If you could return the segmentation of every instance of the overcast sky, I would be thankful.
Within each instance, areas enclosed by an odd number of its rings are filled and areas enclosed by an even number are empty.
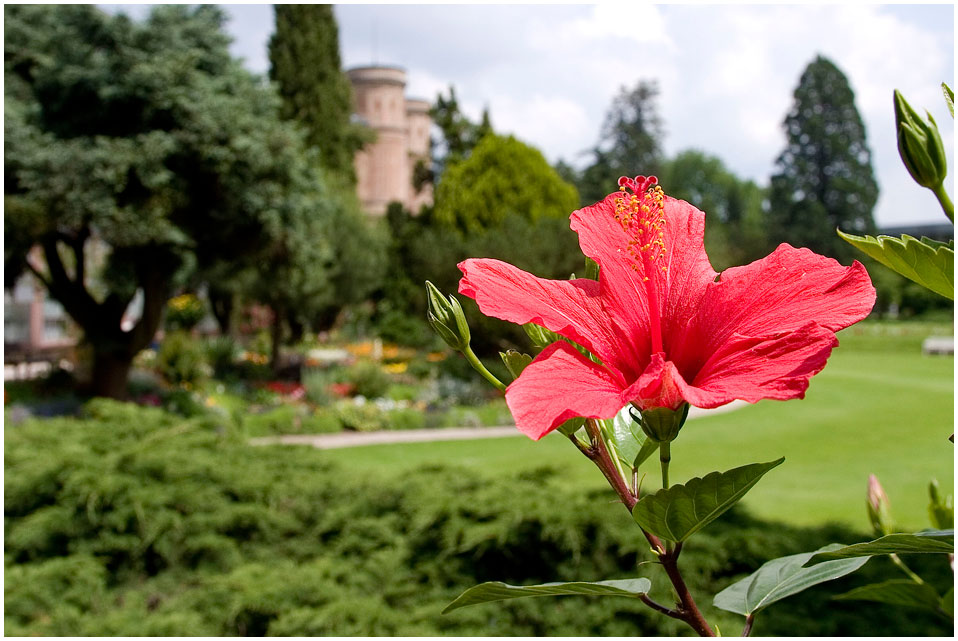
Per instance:
[[[510,133],[542,150],[552,163],[561,158],[580,167],[587,158],[581,153],[596,143],[604,114],[621,85],[632,86],[640,79],[659,81],[659,110],[665,125],[667,154],[694,147],[719,157],[737,174],[766,185],[785,142],[781,124],[794,99],[792,95],[803,69],[819,54],[831,59],[848,78],[865,125],[881,192],[875,214],[879,226],[945,220],[933,196],[913,183],[897,157],[892,104],[892,89],[899,88],[915,108],[929,110],[939,125],[953,167],[953,121],[941,97],[940,82],[954,86],[954,5],[647,5],[637,3],[586,5],[336,5],[344,67],[376,63],[403,66],[408,74],[407,95],[434,101],[438,92],[453,84],[465,112],[476,119],[487,105],[496,131]],[[233,50],[252,71],[267,72],[266,44],[274,26],[271,5],[223,5],[231,18],[227,27],[234,38]]]

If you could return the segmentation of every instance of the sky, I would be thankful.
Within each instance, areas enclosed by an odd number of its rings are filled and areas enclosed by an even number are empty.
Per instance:
[[[496,132],[511,134],[541,150],[551,163],[560,159],[580,167],[589,160],[585,151],[597,143],[604,116],[617,91],[645,79],[658,81],[658,109],[666,130],[664,145],[667,155],[694,148],[717,156],[736,174],[766,186],[786,141],[782,126],[803,69],[820,54],[831,60],[847,76],[865,125],[880,193],[874,216],[880,227],[920,222],[946,222],[933,195],[913,182],[898,157],[891,92],[897,87],[918,111],[928,110],[937,122],[948,152],[949,168],[954,166],[954,125],[939,88],[943,81],[954,87],[954,5],[782,4],[749,5],[610,3],[592,5],[343,4],[335,6],[344,68],[380,63],[406,68],[408,96],[432,100],[453,84],[464,112],[475,120],[487,106]],[[232,50],[253,72],[267,73],[266,45],[274,27],[270,4],[222,5],[229,17],[227,29],[234,38]],[[142,6],[128,12],[142,16]],[[955,194],[952,174],[948,192]]]

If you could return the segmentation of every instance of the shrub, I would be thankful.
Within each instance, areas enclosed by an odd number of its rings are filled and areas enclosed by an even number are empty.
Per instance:
[[[393,410],[388,413],[388,428],[394,430],[400,430],[421,429],[425,427],[426,423],[426,417],[422,411],[412,408],[402,408]]]
[[[325,452],[303,447],[251,446],[206,417],[185,420],[158,409],[97,399],[86,405],[83,419],[30,420],[5,432],[5,632],[9,635],[140,635],[519,636],[669,636],[687,632],[679,622],[654,614],[632,599],[566,597],[518,600],[463,609],[442,617],[440,610],[466,588],[487,579],[526,584],[557,580],[597,580],[652,575],[648,545],[609,491],[584,491],[563,480],[561,470],[549,467],[483,471],[434,465],[401,474],[353,473]],[[714,594],[771,558],[814,549],[830,541],[852,542],[871,537],[841,528],[802,529],[754,519],[735,508],[698,535],[681,555],[686,577],[695,595]],[[775,604],[755,622],[757,635],[945,636],[950,630],[926,613],[874,604],[830,601],[830,596],[885,577],[887,562],[877,558],[852,575]],[[937,586],[951,586],[953,579],[947,561],[933,555],[915,555],[915,568]],[[741,630],[742,618],[709,608],[704,597],[705,615],[727,634]],[[653,598],[663,603],[672,598],[666,581],[653,581]]]
[[[239,347],[235,340],[229,336],[218,336],[206,340],[204,345],[206,360],[212,368],[213,375],[217,378],[224,378],[233,374],[235,369],[235,363],[239,357],[240,353]]]
[[[374,404],[370,403],[360,404],[355,404],[347,401],[337,404],[336,409],[337,415],[345,429],[362,432],[375,431],[385,429],[388,424],[388,416]]]
[[[206,308],[204,302],[194,294],[188,293],[170,299],[167,304],[166,315],[166,326],[172,330],[183,330],[188,331],[195,327],[206,316]]]
[[[329,405],[333,399],[328,386],[334,381],[333,376],[329,370],[322,368],[312,367],[314,368],[303,368],[301,375],[301,381],[305,389],[305,395],[307,400],[314,404],[324,406]]]
[[[185,332],[178,331],[168,334],[165,338],[158,352],[156,362],[157,371],[170,383],[176,385],[185,384],[194,385],[208,377],[211,373],[209,366],[206,362],[202,345]]]
[[[338,377],[340,382],[348,382],[354,384],[356,394],[370,399],[384,397],[391,382],[390,376],[375,362],[363,360],[343,370]]]

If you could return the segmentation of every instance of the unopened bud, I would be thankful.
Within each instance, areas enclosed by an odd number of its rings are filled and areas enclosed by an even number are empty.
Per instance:
[[[944,147],[936,124],[930,113],[926,112],[927,120],[923,119],[907,102],[899,91],[894,90],[894,103],[898,146],[901,157],[910,174],[917,183],[925,187],[934,189],[941,185],[947,174],[947,164]]]
[[[940,529],[953,529],[954,525],[954,519],[953,498],[951,494],[943,498],[939,491],[939,486],[936,479],[929,484],[929,493],[930,499],[929,510],[929,514],[933,527]]]
[[[674,410],[666,407],[649,408],[636,412],[630,408],[631,417],[641,426],[644,433],[654,442],[670,442],[676,438],[687,418],[690,405],[684,402],[680,408]]]
[[[876,476],[871,474],[868,480],[867,505],[868,515],[874,531],[878,536],[882,536],[892,533],[894,530],[890,510],[890,502]]]
[[[444,296],[431,282],[426,281],[428,304],[427,319],[432,327],[449,346],[458,351],[464,351],[468,346],[471,338],[470,331],[460,304],[454,296]]]

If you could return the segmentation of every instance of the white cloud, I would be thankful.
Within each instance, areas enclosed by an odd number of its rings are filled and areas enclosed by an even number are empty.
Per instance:
[[[374,63],[398,64],[408,69],[408,94],[430,100],[453,84],[466,114],[476,119],[488,105],[494,126],[540,148],[550,160],[582,161],[578,153],[596,143],[606,109],[621,86],[633,87],[639,79],[657,79],[661,91],[659,105],[666,129],[666,152],[695,147],[718,156],[737,174],[766,184],[785,141],[781,125],[803,68],[819,54],[828,57],[847,75],[866,126],[881,194],[875,217],[881,224],[940,219],[935,201],[911,182],[898,157],[895,141],[891,94],[898,87],[918,110],[929,109],[939,124],[953,166],[953,122],[941,98],[939,85],[954,78],[954,8],[949,6],[844,4],[838,5],[655,5],[633,2],[592,5],[335,5],[345,66]],[[243,56],[254,71],[266,71],[265,47],[273,25],[270,5],[227,6],[235,54]]]

